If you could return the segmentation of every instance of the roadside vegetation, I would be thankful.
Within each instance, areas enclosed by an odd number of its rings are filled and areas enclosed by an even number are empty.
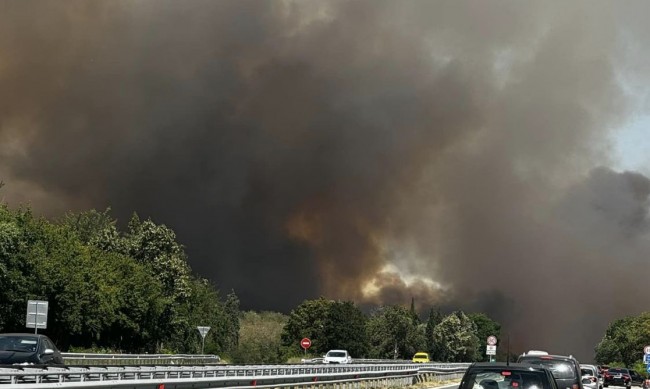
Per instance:
[[[29,208],[11,209],[2,203],[0,212],[0,332],[25,332],[26,303],[28,299],[48,300],[49,304],[48,327],[45,331],[62,350],[113,353],[199,353],[202,341],[195,326],[211,326],[205,342],[205,353],[218,354],[226,361],[237,363],[277,363],[321,356],[330,349],[347,349],[354,358],[410,359],[415,352],[426,351],[436,361],[465,361],[484,360],[484,340],[489,334],[499,336],[501,326],[483,313],[468,314],[459,311],[444,315],[434,306],[423,321],[416,312],[412,300],[410,307],[397,305],[377,307],[370,312],[364,312],[352,302],[323,299],[306,300],[287,315],[275,312],[241,312],[238,298],[234,291],[223,295],[216,286],[192,273],[184,249],[171,229],[148,219],[144,220],[135,215],[121,231],[109,210],[71,213],[54,220],[34,216]],[[305,354],[298,344],[303,337],[311,338],[312,345]]]
[[[646,367],[642,360],[644,346],[650,345],[650,312],[644,312],[637,316],[629,316],[612,322],[608,327],[602,339],[595,349],[596,357],[596,362],[600,364],[606,364],[612,367],[625,367],[636,370],[639,373],[647,376]]]

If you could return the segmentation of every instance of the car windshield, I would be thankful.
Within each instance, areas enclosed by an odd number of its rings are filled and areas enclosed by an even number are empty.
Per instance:
[[[426,358],[427,356],[427,354],[423,353],[419,353],[415,354],[415,357],[418,358]]]
[[[540,358],[525,358],[521,362],[541,365],[548,368],[556,379],[576,379],[575,371],[571,363],[569,362],[552,359]]]
[[[487,369],[474,369],[469,372],[459,389],[551,389],[551,385],[547,377],[543,372],[539,371],[522,370],[522,371],[515,370]]]
[[[0,338],[0,351],[32,352],[36,351],[38,341],[37,337],[33,336],[11,335],[2,335]]]
[[[345,352],[328,352],[327,356],[330,357],[344,357],[346,356]]]

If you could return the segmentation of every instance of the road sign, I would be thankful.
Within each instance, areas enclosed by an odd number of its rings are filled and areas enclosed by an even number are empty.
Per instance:
[[[648,373],[650,373],[650,365],[648,365],[646,370],[647,370]]]
[[[494,345],[487,345],[486,348],[486,355],[496,355],[496,351],[497,347]]]
[[[644,349],[644,354],[650,354],[650,344],[649,346],[645,346]]]
[[[199,332],[202,337],[202,341],[201,354],[205,353],[204,352],[205,338],[211,327],[207,326],[197,326],[197,328]]]
[[[650,364],[650,354],[645,354],[644,357],[644,363],[646,364]]]
[[[26,326],[28,328],[34,328],[36,334],[39,329],[47,329],[48,301],[33,300],[29,300],[27,305]]]
[[[197,328],[200,334],[204,339],[205,337],[211,328],[212,327],[206,326],[197,326]]]
[[[497,338],[494,336],[489,336],[487,339],[487,344],[491,346],[493,346],[497,344]]]
[[[303,338],[300,343],[301,347],[306,350],[311,346],[311,340],[308,338]]]

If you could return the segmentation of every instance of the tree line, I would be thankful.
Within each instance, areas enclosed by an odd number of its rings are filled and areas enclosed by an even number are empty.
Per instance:
[[[323,298],[305,301],[287,315],[275,312],[241,312],[235,291],[222,295],[216,286],[192,273],[184,249],[171,229],[149,219],[143,220],[134,214],[122,232],[108,209],[67,214],[54,220],[34,216],[29,208],[11,209],[5,204],[0,204],[0,332],[25,332],[26,301],[32,299],[49,301],[48,327],[45,331],[63,351],[100,351],[142,353],[197,353],[202,341],[195,326],[211,326],[205,344],[205,352],[219,354],[237,363],[278,363],[305,356],[298,342],[305,336],[314,341],[308,352],[310,356],[317,356],[336,348],[347,349],[353,357],[409,359],[417,351],[428,351],[435,361],[472,361],[485,359],[484,346],[488,335],[499,335],[500,325],[482,313],[469,314],[459,311],[444,315],[436,308],[431,309],[426,320],[421,320],[412,303],[410,308],[398,305],[377,307],[367,314],[351,301],[336,301]]]
[[[4,203],[0,208],[0,326],[2,332],[25,332],[26,304],[28,299],[48,300],[49,310],[46,332],[62,350],[105,350],[131,352],[195,352],[201,345],[196,325],[204,325],[213,327],[206,339],[206,353],[235,349],[239,333],[239,301],[234,292],[223,297],[209,281],[192,275],[184,250],[171,229],[134,215],[123,232],[118,231],[116,220],[111,217],[110,210],[70,213],[54,221],[34,216],[29,208],[12,210]]]
[[[610,323],[602,339],[595,348],[596,362],[600,364],[606,364],[612,366],[632,368],[641,374],[645,374],[646,370],[645,364],[643,363],[644,347],[650,344],[650,312],[644,312],[637,316],[631,316],[616,320]]]

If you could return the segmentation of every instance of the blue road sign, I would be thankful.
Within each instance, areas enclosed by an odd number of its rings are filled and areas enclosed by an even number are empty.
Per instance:
[[[646,370],[647,370],[648,373],[650,373],[650,365],[648,365]]]
[[[643,360],[645,364],[650,364],[650,354],[644,354],[644,360]]]

